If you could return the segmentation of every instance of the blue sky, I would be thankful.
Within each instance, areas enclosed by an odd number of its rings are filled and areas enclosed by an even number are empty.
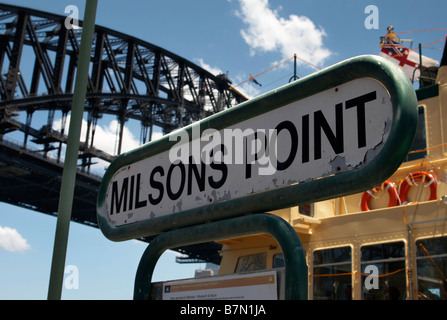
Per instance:
[[[397,32],[422,30],[447,27],[444,16],[447,9],[447,2],[436,0],[417,1],[329,0],[301,1],[280,0],[174,0],[154,1],[132,0],[99,0],[96,23],[139,38],[164,48],[216,73],[227,72],[234,85],[244,82],[251,75],[259,74],[296,54],[313,65],[323,68],[353,56],[379,53],[378,40],[392,24]],[[0,203],[0,299],[46,299],[48,286],[56,221],[53,217]],[[71,223],[66,265],[75,265],[79,272],[79,288],[70,290],[64,287],[62,299],[131,299],[136,268],[146,245],[136,241],[117,243],[109,241],[96,229]],[[291,61],[260,76],[256,79],[262,86],[247,82],[238,88],[253,97],[287,83],[293,73],[293,62]],[[154,280],[166,280],[193,276],[195,269],[205,265],[179,265],[175,263],[175,254],[167,252],[157,264]],[[2,2],[51,12],[63,15],[66,5],[77,5],[82,20],[85,2],[76,0],[10,0]],[[447,30],[402,34],[402,38],[414,39],[413,49],[420,43],[426,45],[446,37]],[[378,10],[377,29],[367,29],[364,24],[371,12],[364,13],[367,5],[375,5]],[[444,41],[423,49],[423,54],[436,60],[441,60]],[[302,77],[314,72],[315,68],[306,63],[298,62],[298,76]]]

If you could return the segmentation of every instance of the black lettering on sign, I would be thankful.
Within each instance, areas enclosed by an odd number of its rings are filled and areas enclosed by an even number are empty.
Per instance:
[[[111,215],[114,214],[114,210],[117,214],[123,211],[132,210],[135,204],[135,209],[141,208],[147,205],[147,200],[140,201],[140,190],[141,174],[140,174],[130,176],[130,186],[129,183],[129,178],[127,177],[123,179],[121,187],[121,192],[119,192],[119,186],[118,181],[114,181],[112,185],[111,210]]]
[[[185,184],[186,170],[184,165],[181,161],[176,164],[171,164],[171,165],[168,170],[166,182],[166,189],[168,197],[172,200],[177,200],[181,195],[183,191]],[[175,168],[179,168],[180,172],[180,183],[177,192],[172,191],[173,179],[174,179],[173,174]]]
[[[357,136],[358,148],[367,147],[367,137],[366,104],[377,99],[377,92],[373,91],[334,105],[332,109],[318,110],[312,113],[303,115],[294,121],[284,120],[276,125],[274,134],[260,130],[238,138],[239,145],[242,144],[245,161],[245,179],[252,178],[252,170],[256,162],[261,165],[265,165],[264,160],[275,161],[272,165],[276,165],[276,170],[281,171],[287,170],[296,160],[307,164],[311,159],[311,139],[313,139],[313,160],[322,159],[323,147],[329,144],[337,155],[344,152],[344,121],[343,112],[350,109],[356,113]],[[219,189],[227,182],[229,171],[228,165],[221,161],[228,152],[224,144],[218,144],[209,151],[209,158],[213,161],[204,163],[201,158],[199,163],[194,163],[194,157],[190,155],[188,165],[181,162],[170,163],[169,167],[155,166],[149,174],[149,190],[142,190],[142,172],[112,182],[110,201],[110,215],[146,207],[150,202],[150,205],[159,205],[166,195],[170,200],[176,200],[184,196],[191,196],[195,191],[204,192],[206,188]],[[278,138],[281,133],[287,142],[279,146],[276,141],[269,141]],[[282,147],[281,159],[272,156],[271,152],[276,152],[276,147]],[[298,147],[301,152],[301,159],[297,159]],[[331,112],[335,112],[332,117],[327,117]],[[147,191],[147,198],[143,197]],[[336,121],[328,121],[329,118]]]
[[[251,169],[252,165],[250,159],[251,159],[251,155],[248,154],[249,143],[252,141],[247,138],[249,137],[244,137],[244,146],[243,150],[245,150],[245,160],[244,158],[245,166],[245,179],[247,179],[251,178]]]
[[[136,185],[135,204],[135,209],[138,209],[147,206],[147,202],[146,200],[140,201],[140,189],[141,175],[139,172],[136,177]]]
[[[121,212],[121,207],[125,212],[126,210],[127,204],[127,200],[128,186],[129,178],[127,177],[123,179],[123,180],[121,188],[121,192],[119,196],[117,195],[119,194],[118,187],[118,181],[114,181],[112,185],[112,191],[110,215],[114,215],[114,208],[116,208],[116,212],[117,214]]]
[[[298,148],[298,133],[296,128],[292,122],[290,121],[283,121],[276,126],[277,134],[279,135],[280,132],[285,129],[289,132],[291,140],[290,152],[287,158],[284,162],[279,162],[281,161],[277,160],[277,165],[276,169],[280,171],[285,170],[292,164],[296,156],[296,155]]]
[[[302,163],[306,163],[309,162],[309,114],[302,116]]]
[[[150,177],[150,186],[155,189],[158,190],[158,196],[154,197],[152,193],[148,194],[148,197],[149,201],[152,205],[156,205],[160,203],[163,197],[164,191],[164,187],[163,183],[157,180],[155,180],[155,175],[158,173],[160,177],[164,177],[164,169],[160,166],[156,166],[152,171]]]
[[[188,172],[188,183],[187,194],[190,195],[192,194],[193,174],[195,178],[195,180],[200,191],[204,191],[205,187],[205,176],[206,168],[205,164],[201,160],[200,168],[200,172],[199,174],[199,169],[197,167],[194,163],[193,158],[192,156],[189,157]]]
[[[133,208],[134,189],[135,178],[134,174],[133,176],[132,174],[131,179],[129,195],[129,206],[128,210],[132,210]],[[124,211],[126,210],[124,207]]]
[[[221,171],[221,177],[219,180],[215,180],[213,176],[209,176],[208,178],[208,182],[210,186],[214,189],[217,189],[221,187],[226,181],[228,174],[228,168],[226,164],[218,160],[216,164],[213,159],[213,162],[210,163],[210,167],[215,170]],[[224,144],[220,144],[222,155],[224,152],[225,148]],[[213,154],[213,150],[211,150],[210,155],[211,158],[213,158]]]
[[[323,130],[335,153],[338,154],[344,152],[343,121],[343,104],[341,103],[335,106],[335,134],[321,111],[316,111],[314,114],[314,144],[315,148],[314,153],[314,159],[316,160],[322,158],[322,138],[321,131]]]
[[[357,121],[358,143],[358,148],[366,147],[366,123],[365,106],[366,102],[372,101],[376,99],[376,91],[374,91],[369,93],[353,99],[346,101],[346,110],[353,107],[357,107]]]

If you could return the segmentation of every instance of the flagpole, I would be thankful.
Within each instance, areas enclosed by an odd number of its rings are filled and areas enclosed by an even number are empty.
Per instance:
[[[424,87],[423,86],[422,73],[423,69],[422,62],[422,47],[420,42],[419,45],[419,52],[420,68],[420,74],[419,78],[420,88]]]
[[[73,199],[74,190],[76,178],[78,153],[79,152],[80,136],[85,100],[92,44],[93,39],[97,6],[97,0],[86,0],[80,49],[79,54],[78,65],[73,98],[67,146],[61,185],[56,229],[49,285],[48,296],[48,300],[60,300],[61,298],[63,280],[67,246]]]
[[[293,76],[289,79],[289,83],[298,79],[297,72],[297,56],[298,55],[294,54],[294,76]]]

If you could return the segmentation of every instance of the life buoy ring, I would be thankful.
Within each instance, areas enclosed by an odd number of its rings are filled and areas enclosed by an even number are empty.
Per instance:
[[[370,210],[369,203],[372,197],[374,197],[374,193],[380,190],[386,190],[390,198],[388,205],[388,207],[391,207],[396,205],[398,198],[398,193],[394,183],[391,182],[387,180],[387,181],[383,182],[381,185],[374,188],[363,193],[361,201],[361,210],[364,211],[368,211]]]
[[[409,189],[413,186],[417,186],[420,181],[425,183],[424,187],[430,187],[430,195],[429,200],[433,200],[437,199],[437,181],[436,177],[432,174],[428,172],[422,171],[411,173],[401,182],[399,195],[402,203],[408,202],[408,195]]]

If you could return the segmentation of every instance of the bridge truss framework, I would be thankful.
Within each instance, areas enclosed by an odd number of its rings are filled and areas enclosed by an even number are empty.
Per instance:
[[[64,24],[66,17],[36,10],[8,5],[0,4],[0,200],[9,203],[57,216],[57,210],[63,163],[63,152],[67,139],[65,125],[70,114],[81,34],[82,29],[68,28]],[[85,119],[87,127],[81,141],[79,156],[79,166],[72,217],[73,221],[96,227],[96,196],[101,178],[90,173],[91,166],[99,159],[108,163],[123,151],[123,132],[131,121],[140,126],[140,145],[152,139],[154,130],[159,129],[165,134],[247,100],[242,94],[230,87],[231,83],[226,75],[214,75],[189,61],[155,45],[101,26],[96,26],[92,50],[85,108]],[[117,120],[117,125],[114,155],[95,147],[95,132],[102,119],[110,119],[109,115]],[[189,255],[184,261],[200,260],[218,263],[217,244],[211,243],[176,249]],[[60,129],[55,130],[54,123],[56,115],[61,117]]]

